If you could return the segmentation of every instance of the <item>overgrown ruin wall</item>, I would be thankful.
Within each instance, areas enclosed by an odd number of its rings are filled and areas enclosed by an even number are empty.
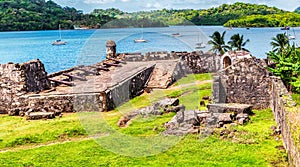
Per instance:
[[[249,104],[253,105],[255,109],[262,109],[269,108],[270,104],[270,100],[271,82],[269,75],[270,75],[266,68],[266,65],[264,61],[259,59],[253,58],[246,58],[240,60],[236,63],[230,66],[225,69],[218,72],[218,76],[214,76],[214,85],[213,92],[215,102],[219,102]]]
[[[29,92],[38,92],[50,88],[50,82],[47,77],[47,73],[45,72],[44,65],[38,60],[32,61],[20,64],[12,64],[14,63],[2,64],[0,66],[0,104],[1,102],[0,111],[2,113],[8,113],[12,109],[17,107],[17,106],[21,105],[19,101],[19,97]]]
[[[220,71],[214,76],[213,91],[214,101],[217,103],[234,103],[251,104],[256,109],[261,109],[272,108],[276,122],[281,131],[284,146],[288,152],[289,160],[289,164],[292,166],[300,166],[300,115],[300,107],[295,105],[289,93],[280,78],[271,76],[266,67],[267,66],[264,60],[253,58],[245,58],[238,61],[225,69]]]
[[[271,107],[275,117],[277,123],[281,131],[284,146],[288,153],[289,159],[289,164],[297,167],[300,166],[300,111],[300,107],[295,106],[295,102],[293,102],[291,96],[284,85],[280,78],[272,77],[272,92]]]

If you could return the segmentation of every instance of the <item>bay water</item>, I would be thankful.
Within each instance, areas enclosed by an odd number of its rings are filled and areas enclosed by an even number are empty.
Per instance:
[[[61,30],[62,40],[68,43],[65,45],[53,46],[51,43],[59,37],[59,33],[57,30],[45,31],[26,31],[4,32],[0,32],[0,64],[11,62],[20,63],[35,59],[39,59],[43,62],[48,73],[52,73],[78,65],[86,65],[95,63],[105,59],[105,45],[107,40],[115,40],[117,44],[117,53],[137,52],[146,53],[144,52],[161,51],[194,51],[196,44],[202,42],[207,43],[211,34],[216,31],[222,32],[226,31],[225,41],[229,40],[231,36],[237,33],[244,35],[244,39],[250,39],[245,48],[251,51],[252,55],[258,58],[266,58],[266,53],[272,49],[270,43],[272,38],[277,34],[287,32],[276,28],[234,28],[230,30],[221,26],[169,26],[171,27],[151,28],[136,28],[114,29],[82,30]],[[288,33],[295,36],[297,40],[291,40],[297,45],[299,45],[300,33],[300,28],[292,28]],[[134,39],[138,39],[142,37],[147,40],[147,43],[134,43]],[[207,52],[211,47],[208,45],[202,51]],[[182,36],[173,36],[174,33],[178,33]]]

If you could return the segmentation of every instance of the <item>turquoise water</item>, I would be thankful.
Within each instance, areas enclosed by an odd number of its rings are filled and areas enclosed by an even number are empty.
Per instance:
[[[265,58],[266,54],[271,48],[270,44],[271,40],[276,34],[285,32],[277,28],[252,28],[248,30],[244,28],[235,28],[231,30],[218,26],[172,26],[174,27],[152,28],[104,29],[96,30],[64,30],[61,32],[63,40],[67,41],[67,45],[53,46],[50,44],[59,37],[58,31],[37,31],[15,32],[0,32],[0,63],[15,62],[19,63],[39,58],[45,65],[47,72],[51,73],[77,65],[82,64],[92,64],[100,61],[105,58],[105,44],[107,40],[115,40],[117,43],[117,52],[135,52],[162,51],[193,51],[195,47],[195,43],[202,42],[206,43],[209,39],[208,36],[215,31],[227,31],[226,40],[235,33],[239,33],[245,36],[245,39],[250,39],[250,42],[246,46],[252,53],[255,56],[259,58]],[[300,33],[300,28],[294,28],[296,39],[294,42],[299,45]],[[143,37],[149,41],[146,43],[134,43],[132,40]],[[182,37],[174,37],[170,34],[179,32]],[[205,51],[209,50],[209,46],[203,50]],[[294,35],[293,30],[288,33]]]

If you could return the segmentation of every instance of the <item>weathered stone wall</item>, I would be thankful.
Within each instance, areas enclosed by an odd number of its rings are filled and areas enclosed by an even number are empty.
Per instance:
[[[125,79],[123,82],[110,88],[105,92],[106,96],[106,104],[107,110],[111,110],[115,108],[125,102],[143,93],[145,87],[147,83],[148,82],[154,68],[154,66],[151,67],[146,69],[142,71],[136,75],[130,78]]]
[[[273,111],[276,121],[281,131],[284,146],[286,149],[288,153],[289,160],[289,164],[292,166],[296,166],[296,167],[300,166],[300,135],[299,137],[300,131],[300,107],[295,106],[295,104],[283,83],[280,79],[276,77],[272,77],[272,92],[271,107]]]
[[[215,72],[221,69],[221,58],[215,54],[210,52],[206,53],[204,53],[201,51],[196,51],[194,52],[170,52],[172,53],[164,52],[149,52],[144,55],[140,53],[124,53],[125,60],[130,62],[137,61],[151,61],[166,60],[170,60],[181,59],[184,64],[186,69],[189,69],[190,72],[195,73],[200,73]]]
[[[215,76],[214,86],[214,98],[215,102],[237,103],[246,104],[252,104],[254,109],[264,109],[270,107],[271,87],[271,81],[269,75],[270,75],[266,68],[266,65],[263,60],[258,59],[254,58],[246,58],[240,60],[236,63],[232,65],[225,69],[218,72],[219,78]]]
[[[14,63],[2,64],[0,66],[0,100],[1,104],[0,111],[2,113],[8,113],[11,109],[21,106],[20,102],[19,97],[29,92],[36,92],[44,90],[50,88],[50,83],[47,77],[47,73],[45,72],[44,65],[38,60],[32,61],[20,64],[12,64]],[[25,102],[22,99],[21,102]]]
[[[28,98],[29,102],[28,106],[27,111],[34,112],[52,112],[59,113],[63,112],[65,113],[72,112],[93,111],[99,111],[101,112],[106,111],[105,99],[105,94],[101,93],[92,93],[88,94],[78,94],[60,95],[36,96],[30,97]]]
[[[177,53],[180,58],[181,56],[181,60],[183,60],[191,70],[192,72],[196,74],[200,73],[217,72],[220,68],[220,57],[213,53],[205,53],[198,51],[199,52],[183,53]]]
[[[178,55],[174,52],[170,53],[166,52],[150,52],[146,53],[144,57],[144,61],[150,61],[165,60],[170,60],[179,59]]]
[[[141,53],[123,53],[124,55],[125,61],[133,62],[134,61],[149,61],[166,60],[170,60],[179,59],[179,55],[174,52],[169,53],[164,51],[160,52],[148,52],[144,55]]]

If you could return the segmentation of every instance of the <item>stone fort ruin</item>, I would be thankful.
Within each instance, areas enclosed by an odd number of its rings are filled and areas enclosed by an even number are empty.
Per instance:
[[[300,125],[299,120],[300,116],[299,109],[292,100],[287,90],[280,79],[273,76],[266,68],[268,64],[267,60],[258,59],[243,51],[225,53],[222,57],[212,53],[204,53],[200,51],[194,52],[150,52],[145,54],[137,53],[116,53],[116,44],[112,41],[108,41],[106,46],[107,54],[107,59],[93,65],[75,67],[51,74],[47,74],[41,61],[35,60],[20,64],[9,63],[0,65],[0,102],[1,100],[0,112],[4,114],[25,116],[29,119],[52,118],[64,112],[97,111],[102,112],[111,110],[134,97],[143,93],[145,89],[160,88],[166,88],[179,79],[188,73],[202,73],[209,72],[214,73],[213,80],[213,99],[217,106],[226,103],[238,103],[251,105],[255,109],[261,109],[272,108],[277,124],[281,131],[284,145],[289,154],[289,161],[296,166],[300,166],[300,159],[299,144],[300,138],[298,134]]]

